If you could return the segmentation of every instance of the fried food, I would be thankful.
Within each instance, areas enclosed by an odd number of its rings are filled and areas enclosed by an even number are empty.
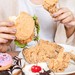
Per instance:
[[[34,22],[33,18],[28,14],[24,12],[21,12],[19,16],[17,18],[15,22],[15,27],[17,30],[16,35],[15,33],[16,39],[17,40],[21,43],[25,43],[26,43],[31,41],[33,36],[32,33],[33,35],[35,25]],[[22,42],[22,41],[23,41],[24,42]]]
[[[15,28],[17,31],[15,35],[16,37],[15,44],[20,47],[23,48],[27,45],[26,44],[33,40],[35,33],[35,22],[32,16],[25,12],[21,12],[16,18],[15,16],[9,17],[9,20],[14,22],[16,24],[11,28]]]
[[[74,62],[75,60],[75,54],[74,54],[70,52],[65,52],[70,55],[70,57]]]
[[[51,13],[49,14],[52,14],[58,10],[56,5],[58,1],[59,0],[44,0],[43,5],[44,8],[49,12]]]
[[[64,52],[64,48],[63,47],[51,42],[46,41],[42,40],[40,40],[38,44],[36,46],[28,48],[23,50],[23,52],[22,52],[26,61],[31,64],[41,62],[47,62],[50,69],[51,69],[55,72],[59,72],[64,71],[64,70],[68,65],[70,60],[70,56],[66,53]]]
[[[17,30],[16,35],[15,33],[16,39],[15,44],[20,47],[23,48],[25,47],[25,45],[33,40],[38,41],[38,37],[40,37],[38,35],[40,30],[40,26],[39,25],[37,16],[34,15],[33,17],[29,15],[29,14],[25,12],[22,12],[18,15],[20,16],[14,17],[16,16],[9,17],[9,21],[13,21],[15,24],[12,28],[16,28]]]
[[[55,60],[54,58],[50,59],[48,64],[49,68],[53,70],[55,72],[63,72],[65,69],[66,68],[68,67],[70,61],[70,57],[67,53],[63,52],[60,52],[57,58]]]

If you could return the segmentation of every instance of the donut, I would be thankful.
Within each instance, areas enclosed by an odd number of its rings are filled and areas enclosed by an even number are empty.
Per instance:
[[[0,53],[0,71],[6,70],[10,68],[12,66],[13,60],[11,56],[12,55],[10,55],[6,53]]]
[[[13,62],[12,67],[11,65],[8,69],[4,70],[0,70],[0,75],[25,75],[22,70],[22,69],[24,66],[25,65],[20,63],[24,60],[21,60],[21,58],[19,58],[15,56],[16,57],[11,58],[13,59]]]

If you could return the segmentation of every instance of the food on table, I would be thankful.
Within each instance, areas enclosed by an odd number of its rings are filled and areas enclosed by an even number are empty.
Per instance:
[[[23,50],[23,52],[22,52],[26,61],[31,64],[36,63],[43,62],[47,62],[48,63],[48,67],[54,71],[55,72],[60,72],[64,71],[66,67],[68,67],[70,59],[70,57],[65,51],[64,53],[64,48],[61,46],[54,43],[42,40],[41,39],[37,45]]]
[[[63,52],[58,55],[57,59],[50,59],[48,66],[49,64],[49,68],[50,68],[55,72],[63,72],[65,69],[66,68],[68,67],[70,61],[70,57],[67,53]]]
[[[58,10],[57,5],[58,0],[44,0],[43,5],[43,6],[46,10],[52,14]]]
[[[22,67],[21,65],[21,59],[17,57],[14,57],[12,60],[12,58],[9,54],[5,53],[0,53],[0,67],[1,65],[0,70],[0,75],[24,75],[23,71],[22,70],[23,65]]]
[[[54,73],[50,70],[49,69],[46,63],[44,62],[40,62],[42,63],[32,64],[26,65],[23,69],[23,70],[25,74],[26,75],[54,75]]]

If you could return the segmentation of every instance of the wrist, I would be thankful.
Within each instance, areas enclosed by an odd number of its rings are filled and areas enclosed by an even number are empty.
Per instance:
[[[75,32],[75,27],[74,26],[68,27],[65,26],[66,34],[68,38]]]

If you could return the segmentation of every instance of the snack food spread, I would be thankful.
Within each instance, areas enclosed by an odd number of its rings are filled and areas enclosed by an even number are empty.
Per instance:
[[[12,57],[8,54],[7,53],[0,53],[0,65],[2,66],[0,67],[0,75],[26,75],[23,73],[22,69],[24,65],[21,64],[21,59],[17,57],[15,57],[12,59]],[[13,61],[12,61],[13,60]]]
[[[36,63],[43,62],[47,62],[49,69],[51,69],[55,72],[60,72],[64,71],[67,66],[68,68],[69,60],[70,62],[70,57],[65,51],[64,53],[64,48],[61,46],[51,42],[43,40],[40,40],[38,44],[37,45],[23,50],[23,54],[26,61],[31,64]]]

